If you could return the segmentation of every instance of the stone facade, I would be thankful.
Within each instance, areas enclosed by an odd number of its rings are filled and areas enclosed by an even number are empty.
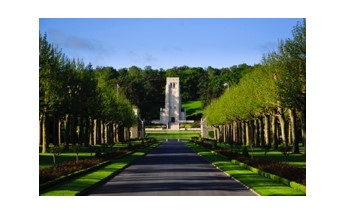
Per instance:
[[[182,122],[186,120],[186,115],[184,111],[181,106],[182,106],[180,91],[180,85],[179,78],[177,77],[167,77],[166,83],[165,94],[165,108],[161,108],[160,113],[160,122],[165,124],[168,130],[169,129],[179,129],[179,125],[181,121]]]

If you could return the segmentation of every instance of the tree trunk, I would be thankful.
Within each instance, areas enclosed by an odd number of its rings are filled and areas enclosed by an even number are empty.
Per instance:
[[[291,133],[292,135],[291,130],[291,123],[289,119],[288,121],[288,130],[287,128],[288,132],[287,141],[287,145],[291,145],[292,143],[292,138]]]
[[[214,127],[214,138],[216,141],[218,136],[217,135],[216,127]]]
[[[265,127],[264,120],[264,116],[261,116],[260,119],[260,144],[261,146],[265,144],[265,136],[264,125]]]
[[[241,142],[241,125],[239,121],[237,121],[237,128],[236,126],[237,130],[237,144],[241,144],[242,140]]]
[[[232,130],[233,136],[232,137],[233,141],[231,142],[236,143],[237,143],[237,126],[236,122],[233,122],[232,125]]]
[[[61,119],[58,119],[58,145],[60,146],[62,143],[62,135],[61,128],[62,124]]]
[[[279,140],[280,136],[279,132],[280,133],[279,129],[279,125],[277,121],[277,119],[275,116],[275,134],[274,138],[275,142],[274,145],[274,149],[277,150],[279,145]]]
[[[245,145],[246,145],[245,129],[245,122],[241,122],[241,126],[239,127],[241,127],[242,139],[242,144]]]
[[[255,136],[254,138],[255,131],[254,120],[250,120],[249,123],[249,133],[250,145],[253,146],[255,145],[255,140],[254,142]]]
[[[226,124],[224,124],[223,127],[223,140],[224,144],[226,144],[227,138],[227,131]]]
[[[100,120],[100,144],[104,144],[104,140],[105,142],[104,137],[104,125],[103,120]]]
[[[96,145],[97,143],[97,136],[98,138],[97,129],[97,119],[94,119],[93,122],[93,145]]]
[[[286,142],[286,138],[285,123],[284,116],[279,114],[275,116],[278,118],[280,126],[281,133],[280,138],[278,138],[280,143],[284,143]]]
[[[42,123],[43,113],[40,113],[39,118],[39,145],[42,145]]]
[[[75,125],[74,123],[75,127],[75,135],[74,144],[81,144],[82,141],[81,140],[82,134],[81,136],[82,132],[82,119],[80,117],[76,116],[75,117]]]
[[[258,147],[260,147],[261,142],[261,138],[260,140],[261,136],[260,119],[256,119],[256,125],[255,132],[256,142],[255,146]]]
[[[296,128],[296,111],[294,107],[291,111],[290,109],[290,120],[291,134],[293,146],[293,153],[299,153],[299,147]]]
[[[107,144],[108,144],[108,126],[104,121],[103,125],[104,133],[104,143]]]
[[[115,122],[114,127],[114,133],[115,143],[118,143],[118,126]]]
[[[42,116],[42,153],[46,153],[47,151],[47,139],[48,141],[47,136],[48,138],[47,130],[48,128],[46,119],[46,115],[45,112]]]
[[[245,126],[245,140],[246,144],[244,145],[250,145],[249,136],[249,122],[244,122]]]
[[[94,131],[93,120],[90,116],[88,119],[89,126],[88,127],[88,136],[89,134],[88,139],[88,143],[89,145],[93,145],[94,137]]]
[[[301,115],[301,126],[302,142],[304,147],[304,151],[306,154],[306,122],[305,113],[302,112]]]
[[[118,128],[118,141],[122,143],[125,141],[124,136],[124,127],[121,125],[119,125]]]
[[[68,113],[65,117],[64,124],[65,131],[64,136],[65,141],[67,150],[69,148],[70,140],[70,117]]]
[[[273,145],[274,149],[277,149],[278,145],[277,133],[277,129],[276,120],[275,116],[272,116],[271,119],[271,129],[273,141]]]
[[[255,118],[252,122],[252,131],[251,129],[252,133],[253,144],[256,148],[258,142],[257,141],[258,128],[257,123],[258,123],[256,119]]]
[[[265,143],[263,144],[269,146],[270,144],[269,124],[269,115],[265,115],[264,118],[265,119],[264,126],[264,141]]]
[[[113,123],[113,137],[112,135],[113,139],[113,143],[116,143],[116,125],[117,124]]]

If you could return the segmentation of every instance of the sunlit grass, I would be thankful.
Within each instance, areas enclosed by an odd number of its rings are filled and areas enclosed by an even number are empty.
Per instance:
[[[147,131],[146,133],[148,137],[156,138],[157,140],[174,139],[181,139],[188,140],[192,138],[193,137],[199,137],[200,135],[200,131],[188,130],[179,130],[181,131],[175,130],[164,130],[159,131]]]
[[[186,112],[186,115],[187,117],[203,113],[202,102],[200,101],[190,101],[186,103],[184,103],[182,104],[182,108],[184,108]]]
[[[153,148],[157,146],[157,143],[151,146],[135,152],[120,159],[113,160],[112,163],[106,166],[88,174],[66,182],[58,185],[52,188],[47,192],[40,194],[43,196],[74,196],[87,189],[88,189],[101,181],[105,179],[124,168],[138,158],[142,156]]]
[[[301,195],[305,195],[305,193],[296,190],[290,187],[283,184],[257,174],[246,168],[242,166],[233,163],[223,156],[214,153],[202,147],[196,145],[192,143],[187,143],[187,145],[197,152],[206,159],[224,171],[249,187],[259,194],[265,196],[281,195],[286,196]]]

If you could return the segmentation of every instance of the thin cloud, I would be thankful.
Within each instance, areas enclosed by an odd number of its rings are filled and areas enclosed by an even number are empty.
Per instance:
[[[133,62],[135,63],[139,62],[139,59],[137,53],[133,51],[129,51],[128,54],[129,59]]]
[[[152,55],[151,54],[147,54],[144,59],[145,61],[150,63],[158,61],[158,59]]]
[[[277,44],[277,43],[273,41],[270,41],[262,45],[260,45],[258,49],[263,52],[268,52],[276,50],[278,45]]]
[[[103,42],[98,41],[94,39],[82,38],[84,37],[70,36],[66,35],[63,31],[55,29],[50,29],[49,32],[48,36],[52,36],[57,42],[60,46],[70,49],[73,49],[77,51],[81,51],[86,50],[86,51],[99,52],[97,53],[104,52],[108,52],[102,43]]]
[[[106,51],[106,50],[103,45],[99,42],[97,41],[84,38],[76,37],[67,37],[65,41],[66,45],[68,45],[68,47],[77,49],[78,50],[84,50],[100,52]]]
[[[128,57],[132,62],[137,63],[142,63],[140,62],[147,63],[153,63],[159,60],[151,54],[150,53],[146,53],[142,55],[135,52],[131,50],[131,51],[128,52]]]

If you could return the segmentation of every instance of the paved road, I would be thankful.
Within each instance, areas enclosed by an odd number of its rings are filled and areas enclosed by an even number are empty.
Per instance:
[[[244,186],[213,166],[200,156],[195,153],[182,142],[173,140],[165,142],[124,170],[119,174],[104,184],[91,191],[89,195],[98,195],[103,196],[107,195],[122,196],[158,196],[162,195],[171,196],[224,196],[230,195],[237,196],[249,196],[256,195]]]

